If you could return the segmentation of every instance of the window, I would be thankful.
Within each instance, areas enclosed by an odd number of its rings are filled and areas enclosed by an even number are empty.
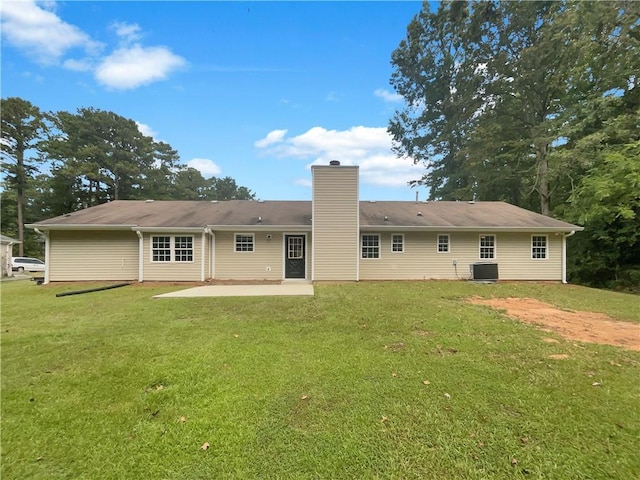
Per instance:
[[[254,252],[254,234],[235,234],[235,252]]]
[[[287,238],[287,259],[304,259],[304,243],[305,237],[301,236],[291,236]]]
[[[440,253],[449,253],[450,243],[449,235],[447,234],[439,234],[437,237],[437,252]]]
[[[547,235],[532,235],[532,249],[531,251],[532,259],[547,259]]]
[[[152,262],[171,262],[171,237],[167,236],[153,236],[152,239]]]
[[[494,235],[480,235],[480,259],[495,259],[495,247],[496,243]]]
[[[175,246],[175,262],[189,262],[193,261],[193,237],[187,236],[182,236],[174,238]]]
[[[151,253],[153,262],[193,262],[193,236],[152,236],[152,249]]]
[[[404,235],[402,234],[393,234],[392,237],[391,249],[393,253],[402,253],[404,250]]]
[[[368,235],[362,235],[362,250],[361,254],[363,259],[366,258],[380,258],[380,238],[378,234],[370,234]]]

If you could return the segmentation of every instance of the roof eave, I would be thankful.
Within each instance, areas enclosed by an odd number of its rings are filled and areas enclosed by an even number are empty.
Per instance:
[[[312,229],[311,225],[296,224],[286,225],[262,225],[206,225],[207,228],[213,231],[287,231],[291,230],[300,231],[311,231]]]
[[[107,224],[43,224],[36,223],[32,224],[26,224],[25,227],[33,229],[46,230],[44,231],[59,230],[129,230],[137,228],[138,226],[134,224],[111,225]]]
[[[206,228],[205,226],[197,227],[173,226],[135,226],[130,228],[132,230],[142,232],[164,232],[168,233],[175,232],[181,232],[194,233],[204,232]]]
[[[449,231],[472,232],[484,232],[491,231],[509,233],[507,232],[521,233],[530,232],[534,233],[555,232],[559,233],[575,231],[583,231],[584,227],[575,226],[559,227],[508,227],[486,226],[418,226],[388,225],[362,225],[361,223],[360,228],[363,231]]]

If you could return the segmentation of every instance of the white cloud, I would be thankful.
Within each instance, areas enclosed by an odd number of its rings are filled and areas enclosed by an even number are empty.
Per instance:
[[[6,1],[0,2],[1,29],[3,38],[10,44],[22,50],[40,64],[46,65],[57,64],[67,51],[77,47],[91,53],[95,54],[102,48],[102,44],[93,40],[87,34],[77,27],[63,21],[52,11],[50,3],[38,5],[33,0],[24,0],[22,1]]]
[[[410,158],[398,158],[391,150],[391,138],[385,127],[372,127],[356,126],[344,131],[328,130],[322,127],[314,127],[300,135],[286,138],[286,134],[278,135],[279,141],[262,147],[265,154],[281,158],[295,158],[311,160],[313,164],[327,165],[331,160],[338,160],[344,165],[359,165],[361,178],[363,183],[380,186],[405,187],[409,181],[420,178],[424,172],[422,166],[414,164]],[[266,138],[274,132],[284,132],[281,130],[273,130]]]
[[[325,99],[326,101],[331,102],[339,102],[340,100],[340,95],[337,93],[333,91],[332,91],[328,93]]]
[[[186,65],[186,61],[181,57],[174,54],[165,47],[144,47],[140,45],[135,45],[118,49],[104,59],[96,69],[95,76],[99,83],[111,88],[122,90],[131,89],[161,80],[166,79],[168,75],[177,69]]]
[[[195,158],[188,161],[187,166],[194,168],[198,170],[202,173],[203,177],[208,178],[219,175],[222,171],[218,165],[214,162],[212,160],[200,158]]]
[[[260,148],[264,148],[271,145],[282,142],[285,135],[286,135],[287,131],[286,129],[282,130],[274,130],[268,133],[266,137],[255,142],[254,141],[254,146]]]
[[[63,62],[62,66],[68,70],[79,71],[89,71],[93,69],[93,65],[90,59],[84,59],[80,60],[72,59],[68,59]]]
[[[377,89],[373,92],[375,96],[381,98],[387,102],[399,102],[403,101],[403,96],[389,91],[385,89]]]
[[[122,22],[111,23],[110,27],[120,39],[120,47],[107,56],[101,56],[105,44],[93,40],[89,35],[76,26],[65,22],[54,11],[56,6],[55,2],[36,2],[31,0],[0,1],[1,28],[3,41],[17,48],[41,65],[58,65],[73,71],[93,71],[96,80],[101,84],[111,88],[123,90],[130,89],[165,79],[173,72],[186,64],[185,59],[171,52],[167,47],[160,46],[149,47],[131,43],[142,38],[142,31],[139,25]],[[64,58],[71,50],[82,49],[86,55],[83,59]]]
[[[115,22],[110,25],[110,29],[112,29],[116,34],[119,37],[125,42],[130,43],[138,40],[142,38],[141,27],[137,24],[129,24],[125,22]]]
[[[310,179],[306,178],[300,178],[294,180],[294,184],[296,185],[305,187],[310,188],[312,187],[312,182]]]
[[[155,140],[157,136],[158,135],[156,131],[146,124],[137,121],[135,122],[140,132],[144,135],[152,138]]]

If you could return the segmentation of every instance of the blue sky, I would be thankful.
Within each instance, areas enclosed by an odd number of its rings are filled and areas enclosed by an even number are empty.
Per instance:
[[[394,111],[402,107],[402,99],[394,94],[388,82],[392,73],[391,54],[405,36],[408,23],[421,10],[421,2],[97,2],[1,1],[2,22],[2,97],[20,96],[45,111],[75,111],[82,106],[108,110],[138,122],[142,132],[173,145],[184,163],[201,170],[204,176],[230,176],[265,200],[310,199],[310,165],[336,159],[347,165],[360,164],[362,199],[413,200],[416,192],[406,182],[420,177],[424,170],[409,159],[396,159],[386,127]]]

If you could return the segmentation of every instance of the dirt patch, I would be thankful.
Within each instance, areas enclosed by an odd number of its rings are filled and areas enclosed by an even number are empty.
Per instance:
[[[423,330],[415,330],[413,333],[418,336],[431,336],[432,334],[432,332]]]
[[[385,349],[388,349],[394,352],[398,352],[404,349],[405,347],[404,343],[402,342],[398,342],[393,344],[384,346]]]
[[[486,299],[474,297],[468,300],[473,304],[489,306],[499,310],[505,310],[507,315],[525,322],[543,327],[545,330],[557,333],[566,339],[592,343],[605,344],[622,347],[627,349],[640,351],[640,324],[615,320],[605,314],[590,312],[562,310],[541,301],[529,298],[498,298]]]
[[[553,355],[549,355],[548,358],[553,359],[560,360],[569,358],[569,355],[567,354],[551,354]]]

